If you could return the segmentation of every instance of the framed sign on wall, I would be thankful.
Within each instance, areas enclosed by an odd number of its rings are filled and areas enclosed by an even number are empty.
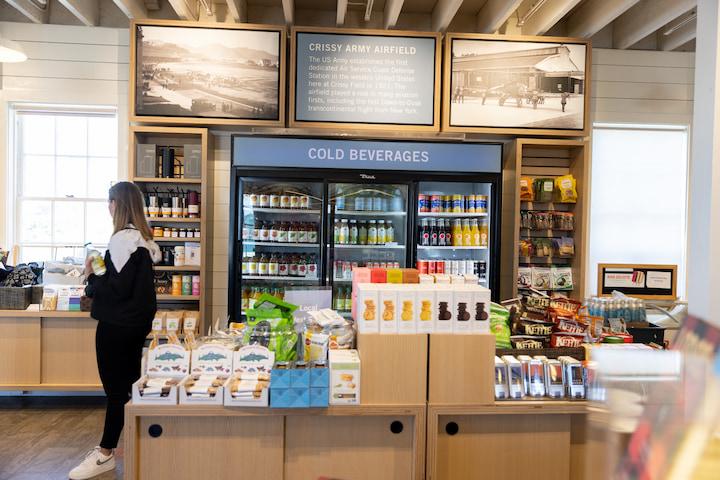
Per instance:
[[[437,132],[440,126],[440,81],[441,61],[440,34],[418,32],[308,28],[292,28],[289,126],[300,127],[374,129]]]
[[[556,37],[503,36],[476,34],[446,34],[443,94],[443,131],[509,134],[572,136],[586,136],[589,132],[590,43],[586,40]]]
[[[130,120],[137,122],[176,124],[284,126],[286,31],[284,27],[244,24],[204,23],[155,20],[143,20],[131,23],[130,94]]]
[[[664,300],[675,300],[677,296],[677,265],[637,264],[598,264],[598,296],[609,296],[614,291],[619,291],[627,295],[638,298]]]

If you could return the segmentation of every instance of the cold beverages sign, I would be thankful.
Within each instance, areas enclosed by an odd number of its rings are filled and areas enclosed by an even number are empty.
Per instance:
[[[408,37],[404,36],[297,32],[295,47],[296,60],[294,118],[295,122],[315,122],[407,125],[432,127],[435,123],[435,105],[436,59],[437,37]]]

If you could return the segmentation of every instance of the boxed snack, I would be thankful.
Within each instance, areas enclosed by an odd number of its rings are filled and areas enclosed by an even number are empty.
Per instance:
[[[435,279],[433,275],[427,274],[419,274],[418,276],[418,280],[420,284],[433,284],[435,283]]]
[[[357,267],[352,269],[352,277],[353,289],[357,284],[364,283],[371,283],[371,276],[370,269],[365,267]]]
[[[397,290],[394,285],[387,284],[380,287],[378,295],[380,312],[380,333],[390,334],[398,332],[398,311],[397,307],[398,303]]]
[[[547,396],[553,398],[562,398],[564,395],[563,376],[562,365],[558,360],[552,359],[544,361],[545,371],[545,388]]]
[[[557,358],[563,366],[563,372],[566,391],[566,396],[570,398],[581,399],[585,399],[585,379],[583,365],[576,359],[569,356],[561,356]]]
[[[573,290],[573,282],[572,269],[569,267],[553,267],[551,270],[551,286],[553,290]]]
[[[51,286],[45,286],[43,290],[43,294],[41,302],[40,310],[45,311],[53,311],[57,310],[58,298],[58,288]]]
[[[382,268],[371,268],[370,271],[371,279],[371,283],[387,283],[387,270]]]
[[[435,333],[452,333],[453,329],[453,305],[454,297],[453,286],[448,284],[435,285],[435,302],[436,312]]]
[[[357,305],[356,314],[354,318],[359,332],[364,333],[380,333],[379,318],[379,285],[367,283],[358,284],[357,295]]]
[[[233,373],[224,386],[224,406],[250,406],[267,407],[269,402],[270,373],[274,364],[275,354],[266,347],[259,345],[246,345],[233,353]]]
[[[495,400],[501,400],[508,399],[509,395],[507,377],[507,365],[497,356],[495,357],[494,376]]]
[[[547,267],[533,267],[531,273],[532,288],[539,290],[547,290],[551,289],[551,269]]]
[[[407,284],[415,284],[419,283],[419,270],[412,268],[402,268],[402,283]]]
[[[418,318],[419,311],[416,308],[416,291],[417,285],[401,285],[397,292],[397,304],[400,310],[398,314],[398,333],[405,334],[412,334],[417,332]]]
[[[453,300],[452,307],[453,313],[452,328],[454,333],[470,333],[473,328],[474,318],[474,312],[471,311],[474,306],[474,292],[472,286],[458,285],[453,285]]]
[[[505,363],[507,367],[508,383],[508,389],[509,397],[513,399],[520,399],[525,397],[523,376],[521,363],[513,355],[506,355],[501,358]]]
[[[471,312],[472,324],[471,329],[472,333],[490,333],[490,322],[491,290],[476,284],[476,285],[471,286],[473,296]]]
[[[193,242],[186,242],[185,245],[185,265],[190,266],[201,266],[201,244]]]
[[[517,287],[520,289],[528,289],[532,287],[532,267],[519,267],[518,270]]]
[[[146,373],[132,385],[132,401],[136,404],[178,404],[178,383],[189,374],[190,362],[190,352],[175,339],[166,344],[160,345],[152,343],[148,351],[146,363],[147,367]]]
[[[416,293],[415,298],[416,302],[415,309],[417,313],[417,333],[431,333],[435,332],[436,305],[435,298],[435,285],[421,284],[415,288]]]
[[[450,284],[451,282],[450,275],[448,274],[436,274],[434,275],[435,283],[438,284]]]
[[[387,275],[386,277],[387,283],[398,284],[403,284],[403,275],[402,270],[393,268],[394,269],[387,269]]]
[[[331,350],[329,354],[330,382],[330,398],[329,403],[332,405],[356,405],[360,404],[360,380],[361,368],[360,359],[357,350]]]
[[[464,276],[460,275],[450,275],[450,283],[453,284],[464,284],[465,282]]]

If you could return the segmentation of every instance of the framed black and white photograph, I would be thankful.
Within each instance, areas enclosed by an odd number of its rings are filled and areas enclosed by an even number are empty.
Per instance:
[[[449,34],[446,41],[446,52],[444,98],[444,129],[451,131],[472,131],[516,134],[563,135],[581,136],[586,133],[589,96],[586,91],[589,84],[586,66],[590,64],[590,47],[586,41],[552,37],[511,37],[507,40],[480,35]]]
[[[285,28],[272,26],[220,24],[207,25],[187,22],[144,21],[134,23],[131,68],[134,99],[131,106],[133,121],[198,124],[253,124],[280,125],[284,123],[285,85],[284,63],[285,41]]]

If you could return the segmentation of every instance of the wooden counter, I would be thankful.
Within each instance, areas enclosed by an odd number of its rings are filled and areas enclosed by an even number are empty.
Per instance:
[[[89,391],[102,390],[96,364],[95,351],[95,332],[97,321],[91,318],[89,312],[41,311],[35,305],[26,310],[0,310],[0,390],[39,391],[47,390],[62,391]]]
[[[325,409],[282,409],[209,406],[155,406],[127,404],[125,412],[125,479],[178,478],[230,478],[235,471],[240,477],[270,480],[304,480],[325,477],[347,480],[371,478],[375,480],[422,480],[424,476],[426,405],[371,405],[332,407]]]

